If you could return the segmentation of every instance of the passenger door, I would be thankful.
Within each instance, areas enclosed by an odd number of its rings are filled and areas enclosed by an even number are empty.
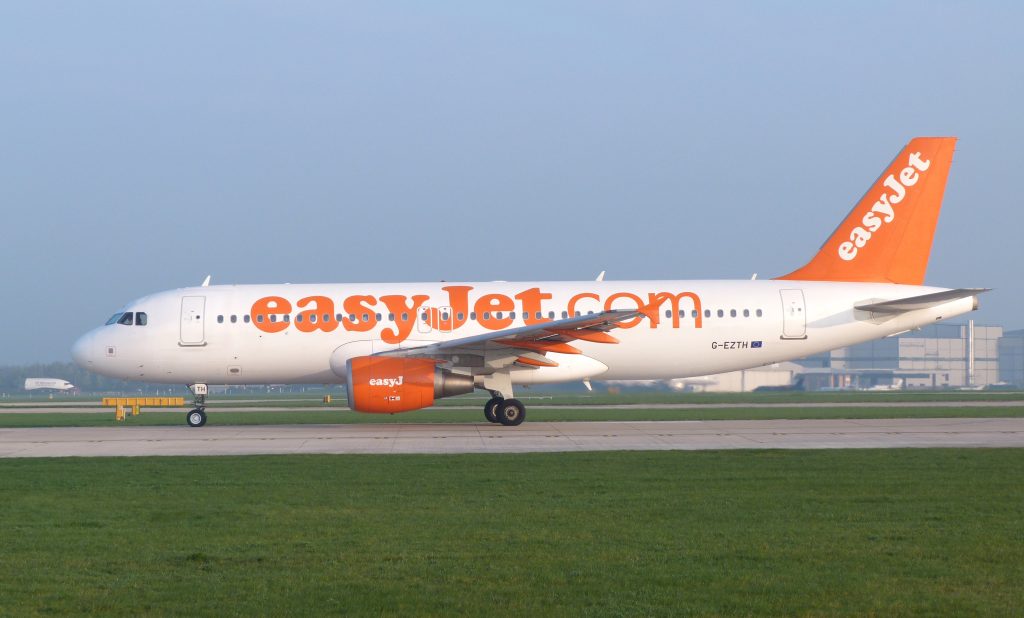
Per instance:
[[[804,296],[802,290],[796,289],[780,290],[783,312],[783,330],[782,339],[806,339],[806,316]]]
[[[186,296],[182,298],[181,311],[180,345],[187,346],[205,345],[205,331],[204,326],[205,296]]]

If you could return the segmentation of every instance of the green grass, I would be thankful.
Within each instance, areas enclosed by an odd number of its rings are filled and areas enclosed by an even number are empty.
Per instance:
[[[21,460],[0,461],[0,614],[209,615],[677,615],[695,613],[722,615],[1013,615],[1024,606],[1024,482],[1024,450],[941,450],[676,452],[429,456],[334,456]]]
[[[806,392],[704,393],[628,390],[621,393],[596,392],[588,393],[558,393],[523,388],[516,394],[528,403],[533,402],[548,405],[612,405],[628,403],[670,404],[761,403],[847,403],[870,402],[912,402],[923,403],[941,401],[1024,401],[1024,392],[1018,391],[880,391]],[[320,407],[323,395],[330,394],[336,402],[345,402],[345,392],[332,390],[311,394],[269,394],[214,395],[210,397],[210,405],[261,405],[290,408]],[[50,399],[39,397],[12,397],[0,399],[0,411],[4,407],[43,404],[76,403],[85,402],[99,406],[101,395],[60,396]],[[439,407],[483,404],[488,396],[480,393],[437,401]],[[190,400],[187,390],[178,395]],[[128,398],[147,394],[126,394]]]
[[[966,402],[963,407],[928,407],[926,403],[919,407],[832,408],[740,408],[712,409],[577,409],[570,407],[548,408],[528,408],[527,422],[554,421],[651,421],[674,420],[765,420],[769,419],[890,418],[1013,417],[1024,416],[1024,406],[1004,407],[972,407]],[[484,422],[482,410],[430,409],[392,415],[366,414],[336,409],[288,409],[272,412],[245,412],[219,411],[214,407],[208,408],[208,425],[335,424],[382,423],[471,423]],[[133,417],[129,414],[124,422],[115,421],[113,412],[4,414],[0,411],[0,428],[33,427],[77,427],[182,425],[185,421],[185,411],[168,412],[144,409],[140,415]]]

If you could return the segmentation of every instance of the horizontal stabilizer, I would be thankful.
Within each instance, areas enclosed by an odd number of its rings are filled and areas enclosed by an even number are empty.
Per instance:
[[[929,294],[881,302],[857,305],[855,309],[877,313],[885,313],[890,314],[901,313],[928,308],[940,305],[950,301],[975,296],[990,290],[987,288],[960,288]]]

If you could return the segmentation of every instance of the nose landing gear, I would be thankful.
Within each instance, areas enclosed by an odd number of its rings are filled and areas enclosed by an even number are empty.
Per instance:
[[[195,408],[188,413],[186,418],[187,424],[191,427],[200,427],[206,424],[207,418],[204,408]]]
[[[195,408],[186,414],[186,419],[187,425],[191,427],[201,427],[205,425],[207,420],[207,416],[205,412],[205,400],[208,393],[208,388],[206,384],[196,383],[188,386],[194,396],[194,402]]]

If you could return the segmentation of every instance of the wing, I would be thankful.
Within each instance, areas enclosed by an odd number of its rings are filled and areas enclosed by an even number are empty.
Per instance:
[[[524,367],[548,367],[557,366],[557,362],[546,357],[546,353],[581,354],[580,350],[570,343],[577,340],[605,344],[615,344],[619,341],[609,333],[625,322],[638,318],[646,317],[651,309],[647,307],[635,310],[611,310],[593,314],[513,328],[416,347],[391,350],[375,354],[379,356],[429,358],[461,367],[499,369],[515,364]]]

